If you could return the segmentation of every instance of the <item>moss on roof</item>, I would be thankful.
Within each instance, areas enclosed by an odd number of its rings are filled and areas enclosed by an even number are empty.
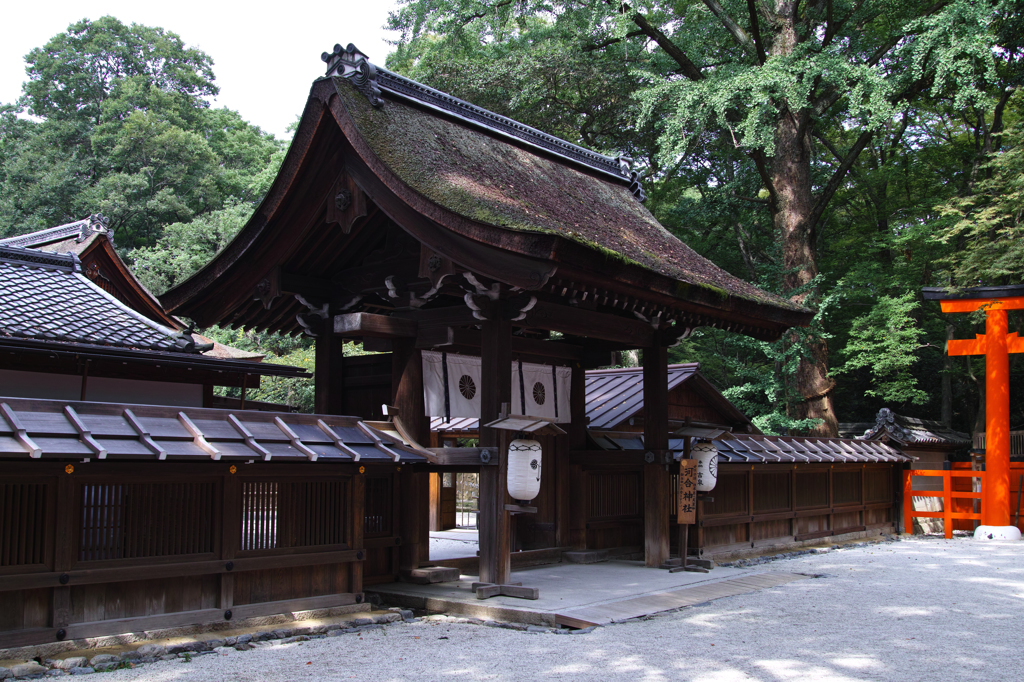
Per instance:
[[[514,231],[556,234],[609,256],[677,280],[675,295],[686,300],[686,289],[695,286],[724,298],[734,296],[789,310],[804,310],[791,302],[764,291],[732,275],[705,259],[665,229],[623,184],[590,175],[567,163],[544,156],[443,116],[394,99],[386,99],[382,108],[376,108],[345,79],[335,78],[336,89],[356,127],[376,155],[409,187],[444,208],[475,221]]]

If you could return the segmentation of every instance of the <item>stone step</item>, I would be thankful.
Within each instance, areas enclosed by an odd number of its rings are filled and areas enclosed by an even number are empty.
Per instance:
[[[575,550],[571,551],[563,552],[562,557],[564,561],[572,563],[587,564],[603,562],[609,560],[609,552],[606,550]]]
[[[402,571],[401,575],[402,579],[406,582],[417,584],[428,584],[458,581],[460,578],[460,572],[458,568],[453,568],[437,566],[420,567],[420,568]]]

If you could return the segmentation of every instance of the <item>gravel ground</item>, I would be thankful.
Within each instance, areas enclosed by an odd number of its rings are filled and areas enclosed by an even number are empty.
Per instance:
[[[797,581],[774,589],[728,598],[635,622],[622,623],[575,636],[527,633],[476,625],[421,621],[391,624],[386,629],[239,652],[163,662],[106,674],[102,680],[205,681],[365,680],[375,682],[410,679],[525,680],[761,680],[768,682],[795,680],[1019,680],[1024,677],[1021,624],[1024,613],[1024,544],[977,543],[969,539],[914,539],[782,560],[758,568],[818,574],[822,577]]]

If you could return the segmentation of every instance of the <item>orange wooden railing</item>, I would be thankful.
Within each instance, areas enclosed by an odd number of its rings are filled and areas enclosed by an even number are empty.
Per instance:
[[[943,518],[945,538],[951,538],[954,528],[954,520],[964,519],[981,521],[981,514],[955,510],[953,499],[981,500],[982,492],[966,492],[953,489],[952,478],[980,478],[982,488],[985,484],[985,472],[970,470],[904,470],[904,492],[903,499],[905,532],[913,535],[913,518]],[[912,490],[912,481],[914,476],[922,476],[942,478],[943,491]],[[938,497],[943,499],[943,511],[914,511],[913,506],[913,497]]]

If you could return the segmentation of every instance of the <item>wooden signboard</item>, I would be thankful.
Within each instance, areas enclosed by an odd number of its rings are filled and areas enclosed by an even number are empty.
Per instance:
[[[697,488],[697,460],[683,458],[680,462],[680,472],[677,496],[677,523],[682,524],[693,524],[696,520]]]

